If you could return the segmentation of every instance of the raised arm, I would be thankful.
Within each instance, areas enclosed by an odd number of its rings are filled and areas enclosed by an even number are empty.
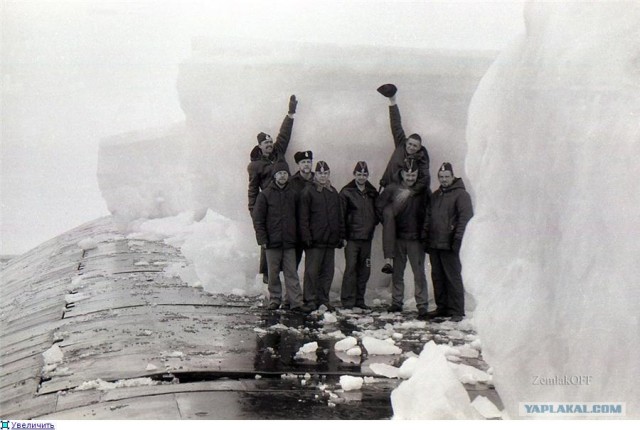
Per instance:
[[[278,135],[274,144],[276,151],[282,154],[285,154],[289,144],[291,137],[292,133],[292,129],[294,121],[294,116],[298,102],[295,95],[290,95],[289,106],[288,112],[283,121],[280,128]]]
[[[390,126],[394,142],[395,147],[397,147],[405,144],[406,136],[402,124],[400,112],[395,100],[395,96],[391,96],[393,97],[389,97],[390,107],[389,105]]]

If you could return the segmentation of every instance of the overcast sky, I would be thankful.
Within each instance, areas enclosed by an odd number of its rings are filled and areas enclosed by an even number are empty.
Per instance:
[[[501,49],[523,30],[522,1],[489,2],[485,1],[190,1],[8,1],[2,0],[1,17],[2,93],[1,204],[1,254],[21,253],[69,229],[108,213],[97,186],[96,173],[98,142],[105,137],[139,128],[162,126],[182,119],[175,88],[178,64],[190,56],[192,36],[217,37],[225,43],[246,39],[433,49]],[[106,69],[118,71],[119,86],[110,81]]]

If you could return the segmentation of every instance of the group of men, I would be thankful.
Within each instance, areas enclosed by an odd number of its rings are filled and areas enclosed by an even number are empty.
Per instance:
[[[305,313],[313,311],[324,305],[329,311],[334,309],[329,300],[329,293],[335,270],[335,249],[345,248],[345,268],[340,296],[342,307],[369,309],[365,302],[366,287],[371,273],[371,248],[376,224],[382,223],[384,264],[381,272],[392,275],[392,302],[388,312],[402,312],[404,297],[404,273],[408,259],[414,275],[416,305],[419,319],[446,317],[459,322],[464,316],[464,293],[459,253],[466,225],[473,215],[471,200],[461,178],[455,178],[451,163],[443,163],[438,172],[439,187],[434,193],[430,191],[429,155],[418,134],[405,135],[395,96],[397,89],[393,84],[384,84],[377,91],[389,99],[389,111],[394,150],[380,181],[380,191],[369,182],[369,170],[366,161],[357,161],[353,170],[353,179],[338,192],[331,184],[329,166],[326,161],[318,161],[313,169],[313,151],[298,152],[293,156],[299,170],[292,177],[284,156],[290,140],[297,104],[296,96],[290,96],[288,111],[275,141],[264,131],[258,134],[249,165],[249,207],[258,243],[261,247],[261,271],[268,286],[270,311],[282,308]],[[425,271],[425,253],[429,254],[437,310],[428,312],[428,292]],[[302,288],[297,274],[303,252],[305,256],[305,272]],[[282,270],[285,283],[284,295],[279,274]]]

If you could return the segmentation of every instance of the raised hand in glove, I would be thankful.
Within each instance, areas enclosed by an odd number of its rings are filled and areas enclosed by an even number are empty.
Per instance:
[[[289,103],[289,107],[288,114],[295,114],[298,102],[295,95],[291,95],[290,98]]]

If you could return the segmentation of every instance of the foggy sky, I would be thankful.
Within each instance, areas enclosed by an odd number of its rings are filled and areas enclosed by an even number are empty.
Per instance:
[[[69,229],[109,213],[97,187],[96,174],[98,142],[105,137],[129,131],[164,126],[182,120],[175,84],[179,63],[190,56],[192,36],[217,37],[222,43],[233,44],[234,40],[261,39],[277,43],[298,42],[434,49],[501,49],[523,30],[521,1],[496,2],[336,1],[230,1],[170,2],[137,0],[132,2],[85,1],[3,1],[1,12],[2,97],[1,178],[1,254],[19,254]]]

